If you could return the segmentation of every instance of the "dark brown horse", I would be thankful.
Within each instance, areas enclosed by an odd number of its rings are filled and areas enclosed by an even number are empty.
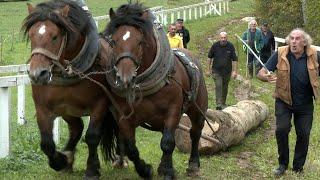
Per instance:
[[[102,62],[106,61],[107,55],[110,49],[109,44],[100,40],[94,24],[89,18],[89,14],[76,4],[71,1],[65,1],[52,1],[39,4],[35,7],[28,5],[29,14],[24,21],[23,28],[31,43],[31,48],[30,67],[29,76],[32,83],[32,87],[33,99],[35,104],[37,121],[41,136],[41,149],[47,155],[50,167],[58,171],[64,169],[72,169],[74,158],[75,148],[82,134],[84,126],[81,117],[88,115],[90,116],[90,122],[85,136],[85,140],[89,149],[85,178],[98,178],[100,175],[99,171],[100,165],[97,152],[97,145],[101,144],[106,158],[112,158],[114,151],[114,140],[117,129],[112,115],[108,109],[110,103],[104,91],[106,83],[105,74],[101,73],[93,73],[104,71]],[[61,116],[67,123],[69,128],[69,139],[62,152],[57,151],[52,135],[53,121],[57,116]]]
[[[172,160],[172,156],[175,146],[174,134],[179,122],[181,116],[184,112],[190,117],[192,125],[190,136],[192,140],[192,149],[187,170],[189,175],[198,175],[200,164],[199,158],[198,145],[204,123],[204,117],[202,112],[206,112],[207,108],[207,92],[199,61],[191,56],[190,52],[184,49],[179,50],[175,50],[176,57],[170,48],[168,42],[166,35],[163,30],[161,24],[157,22],[152,14],[139,4],[130,4],[120,6],[115,13],[111,8],[110,15],[111,20],[104,32],[105,37],[110,39],[113,47],[113,59],[107,63],[111,73],[107,77],[109,83],[115,98],[121,110],[116,116],[119,120],[118,122],[120,139],[123,145],[124,152],[133,163],[138,174],[144,178],[151,178],[152,174],[152,167],[140,158],[138,150],[135,143],[135,133],[136,127],[141,126],[151,130],[163,132],[160,146],[163,153],[158,170],[158,175],[164,175],[165,179],[171,179],[175,177]]]

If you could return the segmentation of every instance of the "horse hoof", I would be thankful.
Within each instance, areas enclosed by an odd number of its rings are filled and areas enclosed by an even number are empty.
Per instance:
[[[58,153],[54,156],[53,160],[49,160],[49,166],[53,169],[57,171],[59,171],[66,168],[67,166],[68,168],[68,163],[67,156],[59,152],[56,152]]]
[[[190,167],[186,169],[186,172],[189,177],[196,177],[200,176],[200,172],[199,168],[195,167]]]
[[[112,167],[120,169],[123,168],[128,168],[129,164],[128,165],[128,161],[125,157],[123,160],[117,158],[112,164]]]
[[[164,176],[164,180],[172,180],[177,179],[173,176],[168,175]]]
[[[83,178],[83,180],[99,180],[100,178],[100,176],[89,176],[85,175]]]
[[[139,171],[137,170],[138,173],[142,178],[147,180],[152,179],[153,175],[153,169],[151,165],[147,164],[143,169],[143,171]]]

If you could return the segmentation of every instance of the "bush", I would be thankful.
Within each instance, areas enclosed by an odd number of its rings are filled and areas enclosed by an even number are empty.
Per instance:
[[[305,29],[310,34],[314,41],[313,45],[314,44],[319,46],[320,44],[320,36],[317,34],[320,34],[319,24],[320,20],[320,16],[317,13],[320,7],[320,4],[319,0],[308,0],[306,6],[306,11],[307,21]]]
[[[301,0],[280,1],[276,0],[255,0],[256,2],[256,13],[258,17],[259,20],[267,21],[272,27],[272,30],[277,37],[286,37],[289,32],[293,29],[298,27],[303,28],[303,21],[301,4]]]

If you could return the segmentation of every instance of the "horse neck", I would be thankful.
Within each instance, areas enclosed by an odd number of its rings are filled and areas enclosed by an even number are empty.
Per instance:
[[[149,33],[151,34],[145,38],[146,42],[143,46],[142,48],[143,52],[142,60],[141,61],[141,65],[138,71],[138,75],[141,71],[142,72],[151,66],[151,65],[154,61],[157,54],[157,44],[155,39],[153,33]]]
[[[67,44],[65,50],[65,59],[72,59],[76,57],[79,53],[80,52],[85,41],[85,37],[79,32],[74,32],[72,33],[68,33],[67,40]]]

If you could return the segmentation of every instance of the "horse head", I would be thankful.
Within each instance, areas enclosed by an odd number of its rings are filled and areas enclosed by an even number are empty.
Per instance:
[[[81,49],[85,41],[85,34],[88,28],[84,24],[90,22],[87,13],[76,4],[72,2],[64,1],[57,2],[53,1],[47,3],[41,3],[34,7],[29,3],[28,6],[29,15],[25,18],[22,29],[23,29],[26,37],[27,35],[31,43],[31,56],[29,60],[30,64],[29,76],[33,84],[38,84],[43,85],[51,82],[54,68],[63,74],[67,74],[69,61],[68,59],[73,59]],[[77,19],[81,19],[82,23]]]
[[[112,43],[113,47],[113,60],[112,65],[116,72],[117,84],[124,89],[134,88],[135,84],[135,79],[139,73],[143,72],[147,67],[151,64],[154,57],[153,53],[154,49],[154,46],[151,46],[152,42],[155,46],[155,41],[152,35],[153,31],[152,23],[149,19],[148,11],[138,4],[127,4],[119,7],[115,13],[111,7],[109,14],[111,19],[104,33],[108,37]]]

